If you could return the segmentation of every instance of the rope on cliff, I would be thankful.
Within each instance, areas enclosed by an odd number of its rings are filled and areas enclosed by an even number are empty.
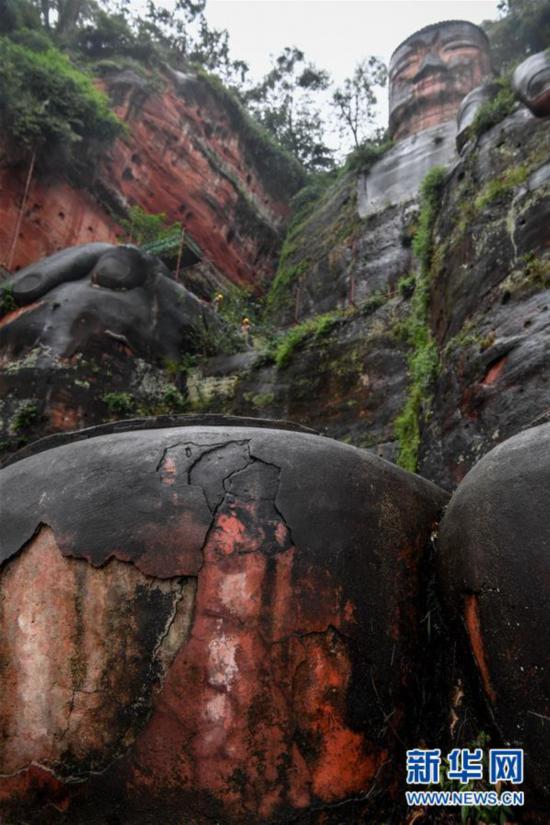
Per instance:
[[[29,192],[37,154],[37,150],[35,146],[32,156],[27,175],[23,198],[19,210],[14,233],[12,239],[7,265],[7,269],[11,271],[19,234],[23,215]]]

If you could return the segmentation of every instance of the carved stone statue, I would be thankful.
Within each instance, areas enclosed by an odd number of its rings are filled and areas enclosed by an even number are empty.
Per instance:
[[[390,135],[397,140],[454,119],[462,99],[492,71],[488,39],[480,28],[466,21],[446,21],[425,27],[408,38],[396,49],[391,58],[389,71],[390,117]]]

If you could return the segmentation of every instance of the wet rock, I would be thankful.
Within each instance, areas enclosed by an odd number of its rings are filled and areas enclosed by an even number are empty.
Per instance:
[[[316,822],[315,810],[326,806],[352,804],[373,789],[391,789],[402,764],[395,751],[418,707],[407,701],[414,684],[418,647],[418,570],[431,529],[447,496],[438,488],[361,451],[304,432],[209,421],[202,426],[137,429],[139,423],[112,434],[88,432],[53,450],[40,445],[0,472],[2,588],[2,664],[1,679],[12,700],[2,710],[9,746],[0,752],[0,809],[7,814],[17,808],[28,822],[98,822],[142,823],[160,811],[168,823],[205,823],[213,818],[229,823],[286,821],[307,813]]]
[[[466,21],[445,21],[425,27],[409,37],[395,50],[391,58],[389,70],[390,112],[390,134],[396,141],[454,119],[462,99],[489,74],[491,67],[489,43],[482,29]]]
[[[550,595],[548,547],[550,542],[547,495],[550,470],[550,424],[526,430],[493,449],[469,473],[454,494],[442,523],[438,561],[440,583],[446,604],[456,623],[462,622],[466,630],[470,652],[475,662],[486,699],[506,746],[524,748],[526,752],[526,781],[548,795],[550,791],[550,660],[547,641],[550,631],[549,599]]]
[[[183,359],[214,345],[222,323],[209,307],[173,279],[164,265],[156,258],[133,247],[119,247],[98,243],[69,249],[31,265],[4,281],[2,295],[9,297],[0,324],[0,452],[44,434],[102,422],[114,414],[123,418],[138,413],[181,411],[184,402],[185,376],[179,367]]]
[[[544,117],[550,115],[550,58],[547,52],[540,52],[529,57],[516,68],[513,75],[513,86],[520,100],[538,117]]]
[[[206,360],[190,372],[187,383],[191,405],[199,409],[250,416],[261,415],[297,420],[323,434],[372,451],[390,460],[395,460],[397,451],[394,433],[394,421],[405,403],[408,383],[407,370],[407,345],[397,333],[398,325],[406,318],[409,303],[398,296],[384,300],[352,315],[340,319],[329,333],[319,337],[312,336],[292,352],[287,363],[280,367],[259,353],[252,353],[246,361],[243,356],[219,356]]]
[[[449,178],[435,229],[434,267],[431,282],[431,324],[440,350],[440,365],[430,415],[423,428],[419,472],[451,490],[480,458],[497,444],[533,423],[550,408],[548,365],[549,330],[548,325],[550,274],[548,222],[550,215],[549,167],[550,135],[546,123],[533,117],[523,108],[481,137],[475,151],[465,153]]]

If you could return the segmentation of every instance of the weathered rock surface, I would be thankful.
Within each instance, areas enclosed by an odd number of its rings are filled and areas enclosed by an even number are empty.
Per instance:
[[[441,364],[432,405],[432,414],[424,427],[419,472],[448,488],[454,487],[483,454],[501,441],[533,423],[550,409],[548,382],[548,309],[550,305],[550,237],[547,230],[550,216],[550,132],[546,123],[530,116],[523,108],[481,137],[477,150],[466,153],[448,180],[435,231],[437,240],[431,284],[432,325],[440,350]]]
[[[418,570],[431,529],[447,496],[438,488],[363,452],[304,432],[235,425],[135,429],[108,435],[90,432],[55,449],[31,453],[0,472],[1,499],[2,679],[11,700],[2,710],[8,745],[0,752],[0,806],[7,816],[16,809],[28,822],[146,822],[160,814],[173,825],[208,822],[278,822],[308,814],[308,821],[325,821],[314,812],[337,804],[341,814],[373,788],[391,789],[402,768],[397,749],[419,707],[413,700],[418,654]]]
[[[390,116],[390,134],[396,141],[437,125],[454,120],[462,99],[491,72],[491,63],[489,43],[482,29],[466,21],[444,21],[427,26],[409,37],[395,50],[391,58],[389,70]]]
[[[456,145],[459,152],[461,152],[465,145],[473,136],[472,126],[476,118],[478,112],[482,105],[493,99],[500,89],[499,85],[493,80],[489,80],[475,88],[465,96],[460,106],[457,114]]]
[[[294,351],[286,364],[279,367],[270,359],[252,351],[234,356],[218,356],[203,362],[189,374],[187,387],[191,406],[198,409],[242,415],[266,415],[297,420],[323,434],[371,450],[392,462],[397,456],[393,421],[405,403],[407,388],[407,346],[397,334],[397,325],[407,315],[408,305],[402,298],[394,297],[368,306],[353,316],[340,318],[328,334],[318,337],[312,336]]]
[[[183,404],[184,378],[166,372],[166,365],[177,364],[187,355],[205,350],[205,341],[213,341],[222,324],[210,309],[175,280],[159,260],[134,248],[95,243],[68,249],[24,269],[3,283],[1,296],[12,303],[0,320],[0,435],[3,450],[17,445],[23,439],[103,421],[114,411],[127,416],[141,407],[150,412],[167,412]]]
[[[550,470],[550,424],[526,430],[490,451],[468,474],[453,496],[442,523],[438,561],[440,585],[447,605],[456,623],[462,622],[466,630],[471,654],[476,663],[484,693],[506,746],[524,748],[526,752],[526,782],[548,795],[550,791],[550,658],[548,644],[550,629],[550,576],[548,504],[548,490]]]
[[[455,160],[456,154],[455,144],[456,124],[454,120],[436,125],[402,139],[386,153],[382,159],[376,163],[367,175],[360,175],[358,179],[358,195],[357,204],[360,217],[408,202],[416,200],[422,181],[427,173],[432,167],[441,165],[448,166]]]
[[[166,212],[169,221],[179,221],[201,250],[201,257],[232,283],[255,285],[272,275],[282,227],[288,211],[288,198],[303,182],[302,172],[280,152],[260,138],[235,102],[205,78],[168,71],[160,77],[161,91],[133,71],[113,71],[105,80],[106,89],[114,100],[114,109],[129,128],[127,137],[117,141],[104,158],[94,180],[83,189],[59,180],[59,176],[32,180],[12,266],[17,269],[68,246],[95,241],[116,242],[120,229],[111,212],[122,217],[128,206],[137,204],[150,213]],[[7,260],[25,186],[27,168],[4,166],[0,171],[0,259]]]
[[[515,91],[522,102],[538,117],[544,117],[550,115],[550,58],[547,52],[540,52],[529,57],[516,68],[513,75],[513,83]]]

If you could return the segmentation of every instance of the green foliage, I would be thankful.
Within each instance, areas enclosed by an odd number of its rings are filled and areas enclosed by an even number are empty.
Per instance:
[[[428,414],[431,401],[430,390],[439,368],[439,356],[429,323],[429,297],[432,262],[434,256],[433,229],[440,205],[445,177],[445,168],[435,167],[426,175],[421,188],[420,211],[417,229],[413,242],[413,250],[419,262],[419,269],[411,301],[410,314],[401,329],[401,334],[411,347],[411,353],[408,360],[409,378],[408,396],[403,409],[394,424],[396,437],[399,443],[398,464],[412,472],[416,471],[420,444],[422,419]]]
[[[129,217],[120,221],[120,223],[136,245],[143,246],[174,238],[179,242],[181,234],[181,226],[177,223],[169,225],[167,222],[167,217],[165,213],[150,214],[139,206],[135,205],[130,208],[129,213]]]
[[[479,136],[500,122],[512,112],[517,102],[511,83],[511,79],[508,75],[500,78],[496,81],[500,87],[494,98],[486,101],[481,105],[476,114],[471,128],[473,135]]]
[[[341,312],[335,311],[312,317],[293,327],[287,332],[277,341],[274,352],[274,360],[278,368],[283,368],[287,366],[295,350],[301,346],[306,340],[317,339],[327,334],[334,326],[342,316]]]
[[[261,82],[244,93],[244,98],[259,121],[305,168],[311,171],[328,168],[333,165],[331,150],[325,145],[323,137],[323,123],[320,110],[314,101],[315,94],[326,89],[330,81],[327,72],[319,69],[306,60],[304,53],[296,47],[286,47],[273,61],[271,68]]]
[[[367,140],[357,146],[346,158],[345,167],[348,170],[366,174],[378,160],[385,155],[388,150],[392,148],[394,142],[384,136],[381,141]]]
[[[547,0],[504,0],[500,5],[504,15],[501,19],[494,21],[486,21],[483,25],[490,41],[493,62],[498,71],[511,68],[530,54],[545,50],[550,42],[550,5]]]
[[[131,394],[123,392],[112,392],[104,395],[102,399],[112,414],[118,416],[122,416],[131,415],[135,410],[135,401]]]
[[[432,242],[432,231],[439,208],[441,196],[446,174],[445,168],[441,166],[434,166],[427,174],[422,183],[420,191],[420,212],[416,231],[412,244],[413,251],[420,264],[421,271],[427,273],[431,264]]]
[[[39,158],[47,156],[49,160],[53,152],[62,150],[65,160],[76,165],[81,165],[93,157],[93,150],[100,144],[110,141],[123,132],[122,124],[110,109],[107,97],[95,88],[89,76],[74,67],[66,56],[53,47],[37,52],[3,37],[0,40],[0,82],[3,92],[0,102],[0,123],[16,149],[36,150]]]
[[[385,87],[387,80],[387,69],[384,63],[373,55],[356,65],[353,75],[345,80],[342,86],[335,90],[332,97],[332,104],[338,116],[339,130],[342,137],[350,131],[356,148],[366,141],[365,130],[372,126],[375,119],[377,99],[375,89]]]
[[[24,29],[38,29],[40,26],[40,17],[37,8],[28,0],[0,0],[0,34],[7,34]]]
[[[14,433],[20,433],[30,428],[37,420],[39,416],[37,408],[35,404],[29,402],[20,407],[14,417],[11,423],[11,426]]]
[[[403,298],[407,299],[411,297],[414,292],[416,284],[416,278],[413,272],[406,276],[402,276],[399,280],[397,285],[399,293]]]
[[[292,287],[312,266],[335,246],[349,238],[362,222],[357,213],[355,195],[355,179],[349,174],[338,175],[335,171],[314,176],[305,188],[295,196],[291,203],[293,210],[281,251],[276,275],[271,285],[266,301],[266,314],[269,316],[289,307],[293,297]],[[324,220],[324,210],[330,213],[328,229],[322,225]],[[322,235],[317,229],[314,222],[318,219],[322,229]],[[333,199],[336,206],[330,205]]]
[[[260,323],[260,319],[262,307],[261,301],[254,295],[250,289],[232,286],[223,293],[223,298],[219,305],[218,314],[231,325],[240,327],[244,317],[248,317],[253,326],[256,327]]]
[[[490,180],[476,198],[474,202],[474,206],[477,211],[481,211],[489,204],[526,181],[529,175],[529,170],[526,164],[511,167],[499,177]]]
[[[177,360],[166,358],[164,362],[164,368],[167,373],[172,376],[186,375],[197,365],[198,357],[196,354],[184,353],[179,360]]]
[[[0,318],[18,308],[14,297],[12,285],[2,285],[0,288]]]
[[[264,125],[259,122],[247,111],[234,92],[225,87],[218,77],[196,66],[195,70],[198,76],[227,111],[233,127],[239,135],[258,169],[267,179],[273,192],[288,196],[288,193],[298,190],[306,181],[306,173],[298,160],[286,147],[282,146]]]

